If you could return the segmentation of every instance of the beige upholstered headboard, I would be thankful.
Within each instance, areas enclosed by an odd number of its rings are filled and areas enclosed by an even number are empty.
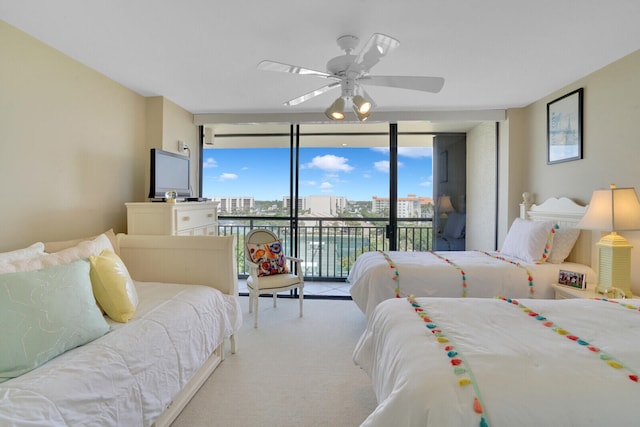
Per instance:
[[[587,206],[583,206],[579,205],[570,199],[565,197],[556,198],[554,197],[548,199],[541,204],[537,205],[533,203],[529,193],[523,193],[523,201],[520,205],[520,217],[524,219],[539,220],[549,220],[556,221],[560,226],[569,227],[575,227],[587,210]],[[568,261],[587,265],[591,266],[591,232],[586,230],[581,230],[580,235],[576,243],[567,260]]]

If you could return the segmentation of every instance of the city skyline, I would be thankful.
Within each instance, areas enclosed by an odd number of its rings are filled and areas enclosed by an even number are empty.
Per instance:
[[[368,148],[330,147],[328,148],[300,148],[299,197],[322,195],[344,196],[350,201],[359,201],[370,200],[375,196],[380,198],[389,197],[389,149],[380,147]],[[252,196],[257,200],[280,200],[289,194],[289,148],[224,149],[204,149],[203,154],[203,196],[208,198],[221,197],[243,197]],[[422,197],[432,197],[433,191],[432,164],[433,152],[431,147],[398,147],[398,197],[405,197],[410,194]]]

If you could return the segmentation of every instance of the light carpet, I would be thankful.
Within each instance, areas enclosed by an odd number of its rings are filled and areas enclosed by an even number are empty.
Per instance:
[[[364,315],[351,300],[328,300],[310,299],[304,301],[304,317],[298,317],[298,300],[279,298],[277,307],[273,309],[272,298],[260,298],[258,329],[253,329],[253,317],[248,312],[248,297],[240,297],[243,309],[244,323],[237,336],[238,352],[231,356],[228,344],[226,357],[174,422],[171,427],[218,426],[249,427],[258,426],[291,427],[332,426],[358,426],[377,406],[369,377],[352,362],[352,353],[358,340],[366,325]]]

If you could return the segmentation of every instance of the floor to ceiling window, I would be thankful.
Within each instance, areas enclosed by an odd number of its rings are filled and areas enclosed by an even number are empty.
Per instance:
[[[220,234],[238,235],[238,272],[246,274],[242,255],[243,237],[250,228],[258,226],[270,227],[284,239],[286,252],[304,259],[304,273],[308,280],[345,280],[357,256],[365,250],[432,250],[433,184],[433,161],[432,136],[411,124],[368,123],[339,125],[307,124],[296,126],[285,124],[217,125],[213,144],[204,144],[203,154],[202,195],[220,202]]]

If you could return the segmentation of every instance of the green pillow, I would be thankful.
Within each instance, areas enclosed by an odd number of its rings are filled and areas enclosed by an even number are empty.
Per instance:
[[[66,351],[89,342],[107,333],[110,329],[95,301],[92,291],[89,273],[90,268],[88,260],[79,260],[74,262],[34,271],[4,274],[0,275],[0,348],[0,382],[16,377],[37,367]]]

